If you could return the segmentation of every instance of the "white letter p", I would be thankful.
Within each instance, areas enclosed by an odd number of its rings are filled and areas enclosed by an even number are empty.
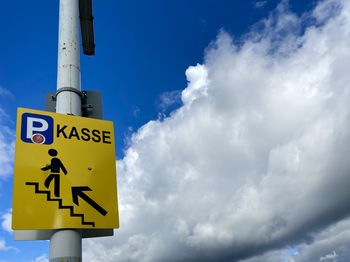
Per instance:
[[[26,137],[29,139],[31,139],[34,133],[35,134],[37,132],[42,132],[47,130],[48,128],[48,122],[43,119],[31,117],[28,117],[27,120],[27,128]],[[34,123],[39,123],[42,125],[39,127],[34,127]]]

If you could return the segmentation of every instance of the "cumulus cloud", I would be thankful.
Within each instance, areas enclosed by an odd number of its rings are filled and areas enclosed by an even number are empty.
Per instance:
[[[44,254],[38,257],[31,261],[34,262],[49,262],[49,260],[46,254]]]
[[[0,158],[0,178],[5,178],[12,174],[13,170],[13,165],[14,143],[14,135],[13,131],[8,128],[8,127],[0,125],[0,153],[1,151]]]
[[[310,243],[305,243],[299,246],[303,251],[300,255],[296,261],[300,262],[315,261],[331,261],[344,262],[349,261],[350,255],[350,248],[348,244],[350,240],[350,219],[346,219],[334,224],[325,230],[314,235],[314,241]]]
[[[173,106],[179,106],[181,102],[181,91],[179,90],[172,90],[174,91],[169,91],[161,94],[159,97],[158,106],[162,112],[164,112]]]
[[[8,232],[10,233],[14,232],[13,231],[11,227],[12,221],[12,208],[10,211],[2,215],[1,217],[2,223],[1,221],[1,226],[3,230]]]
[[[16,248],[11,246],[7,246],[6,241],[2,238],[0,236],[0,252],[3,251],[13,251],[18,252],[20,251]]]
[[[11,175],[13,171],[13,164],[14,146],[15,142],[14,141],[14,131],[8,127],[7,122],[9,118],[4,109],[0,107],[0,179],[3,178],[3,179]],[[1,97],[5,98],[12,97],[11,93],[7,90],[1,87],[0,88],[0,99]]]
[[[13,98],[13,94],[8,90],[0,86],[0,96],[9,98]]]
[[[329,254],[326,255],[321,257],[319,260],[320,261],[324,261],[328,260],[335,261],[335,260],[338,256],[334,250],[333,253]]]
[[[291,259],[296,262],[325,261],[330,261],[345,262],[349,261],[350,253],[350,248],[348,244],[350,240],[350,219],[348,218],[336,223],[321,231],[312,233],[312,241],[303,242],[292,248],[299,251],[293,254],[288,252],[288,248],[266,252],[265,254],[244,260],[244,262],[254,262],[267,261],[271,262],[280,261]]]
[[[134,134],[123,159],[118,162],[118,182],[121,227],[114,238],[88,240],[84,241],[84,255],[88,261],[278,261],[287,254],[289,261],[316,261],[335,250],[340,262],[341,255],[336,248],[320,252],[316,246],[322,242],[324,235],[340,237],[338,231],[332,231],[332,225],[344,220],[350,215],[348,204],[350,200],[350,165],[348,159],[350,148],[349,130],[350,126],[350,75],[347,70],[350,59],[350,2],[326,0],[318,3],[314,11],[299,17],[289,12],[284,1],[268,19],[263,21],[263,28],[256,29],[237,43],[226,32],[221,32],[214,43],[207,49],[204,64],[190,67],[186,72],[188,86],[182,92],[182,106],[167,118],[149,122]],[[302,260],[309,251],[311,260]]]
[[[259,9],[264,7],[267,3],[267,1],[266,0],[264,1],[258,1],[254,3],[255,8]]]

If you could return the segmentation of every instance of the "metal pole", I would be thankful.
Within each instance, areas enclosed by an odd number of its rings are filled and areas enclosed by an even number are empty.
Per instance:
[[[71,114],[81,116],[81,107],[80,86],[80,62],[79,19],[79,0],[60,0],[59,29],[58,60],[57,83],[57,90],[58,94],[56,100],[56,113]]]
[[[60,0],[59,23],[58,63],[57,79],[56,113],[69,114],[81,116],[80,76],[79,20],[79,0]],[[67,229],[53,231],[50,240],[50,262],[82,262],[82,239],[81,230]]]

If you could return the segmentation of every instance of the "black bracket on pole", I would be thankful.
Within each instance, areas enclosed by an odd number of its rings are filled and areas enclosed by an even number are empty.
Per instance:
[[[63,91],[69,91],[77,93],[81,98],[82,110],[82,116],[92,118],[101,119],[103,118],[102,103],[102,97],[100,92],[96,91],[79,91],[75,89],[71,88],[61,88],[55,93],[48,93],[46,96],[46,106],[45,104],[46,111],[52,112],[56,112],[56,98],[59,93]]]

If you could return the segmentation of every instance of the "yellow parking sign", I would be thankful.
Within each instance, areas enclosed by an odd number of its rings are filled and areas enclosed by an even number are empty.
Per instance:
[[[115,147],[113,122],[35,110],[19,108],[17,114],[17,120],[14,181],[12,228],[16,230],[73,228],[119,228],[117,200]]]

